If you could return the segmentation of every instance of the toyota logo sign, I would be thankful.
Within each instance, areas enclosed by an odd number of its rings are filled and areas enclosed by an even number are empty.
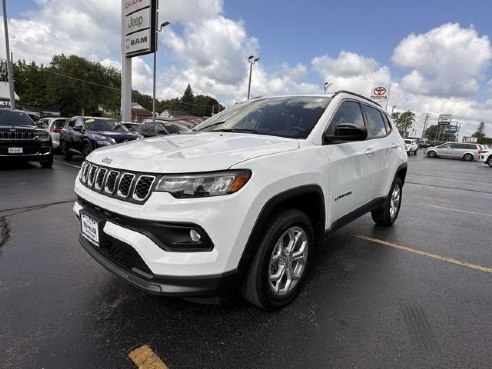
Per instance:
[[[373,93],[374,91],[374,95],[381,96],[386,94],[386,88],[379,86],[381,87],[378,87],[374,88]]]
[[[379,100],[377,101],[385,100],[387,101],[388,99],[387,94],[387,90],[386,88],[382,86],[378,86],[373,89],[371,95],[371,100]]]

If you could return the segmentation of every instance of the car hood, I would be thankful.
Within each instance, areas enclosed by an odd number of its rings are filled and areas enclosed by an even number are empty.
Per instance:
[[[145,172],[170,173],[182,173],[214,171],[227,169],[240,162],[259,157],[298,149],[300,144],[297,140],[278,137],[247,134],[227,133],[216,133],[209,132],[163,136],[142,140],[135,141],[111,147],[107,147],[96,150],[86,158],[96,164],[117,168]]]

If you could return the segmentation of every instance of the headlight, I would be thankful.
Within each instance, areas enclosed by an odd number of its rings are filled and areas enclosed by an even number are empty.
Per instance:
[[[186,175],[164,175],[157,186],[156,191],[167,192],[178,198],[205,197],[225,195],[234,193],[240,190],[248,181],[252,173],[248,170],[230,170],[232,171]]]
[[[117,142],[112,138],[101,135],[93,133],[90,133],[86,135],[88,136],[88,137],[96,141],[99,146],[103,146],[115,144]]]
[[[48,139],[50,136],[49,135],[46,131],[42,130],[36,130],[36,136],[39,138],[44,139]]]

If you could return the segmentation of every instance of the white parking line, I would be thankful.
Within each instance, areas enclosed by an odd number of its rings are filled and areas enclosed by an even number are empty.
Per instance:
[[[65,165],[73,167],[80,169],[82,167],[78,166],[61,161],[55,160],[54,161],[54,162]]]
[[[439,209],[454,211],[464,213],[473,214],[483,216],[492,217],[492,214],[487,214],[481,213],[465,210],[458,209],[445,207],[431,204],[419,203],[419,205]]]

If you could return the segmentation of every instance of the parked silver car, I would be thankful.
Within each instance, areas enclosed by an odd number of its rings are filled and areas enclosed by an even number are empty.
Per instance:
[[[430,147],[425,150],[425,154],[430,158],[440,157],[447,158],[451,158],[462,159],[466,161],[472,161],[478,159],[479,155],[479,151],[483,150],[484,146],[479,144],[473,143],[467,143],[447,142],[438,146]]]

